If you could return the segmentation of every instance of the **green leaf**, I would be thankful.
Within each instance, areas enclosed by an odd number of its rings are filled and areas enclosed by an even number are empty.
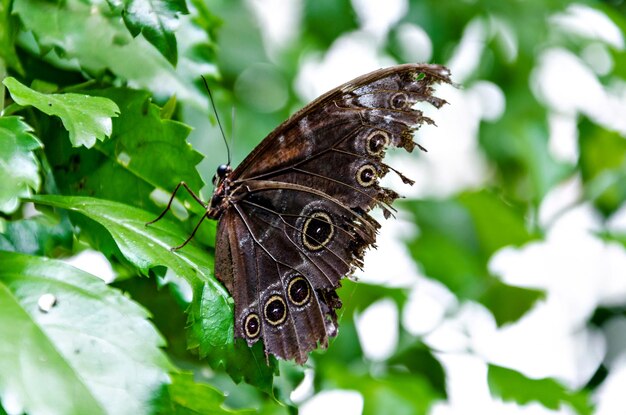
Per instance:
[[[160,111],[160,117],[165,120],[167,120],[172,119],[175,114],[175,113],[177,106],[177,100],[175,94],[168,99],[168,100],[162,107]]]
[[[267,366],[260,341],[256,346],[261,346],[250,348],[243,342],[234,344],[233,330],[233,312],[231,299],[224,287],[213,277],[213,256],[201,249],[192,241],[179,251],[170,251],[171,247],[178,245],[188,237],[180,228],[165,218],[147,228],[145,224],[155,218],[153,214],[127,205],[105,200],[83,197],[67,197],[51,195],[33,197],[36,203],[67,209],[80,213],[99,223],[110,233],[125,258],[144,273],[154,267],[165,267],[176,276],[185,280],[190,284],[194,294],[194,299],[189,310],[191,346],[199,348],[202,356],[207,358],[213,367],[223,366],[235,381],[245,380],[270,391],[275,362]]]
[[[147,210],[160,211],[165,205],[171,192],[179,182],[184,181],[193,189],[200,189],[203,184],[196,167],[203,157],[186,142],[190,127],[179,122],[161,118],[161,108],[152,103],[149,92],[120,88],[113,88],[104,90],[89,92],[112,100],[123,110],[119,117],[113,119],[111,138],[105,142],[96,144],[96,152],[70,148],[62,136],[53,137],[52,131],[49,135],[46,150],[49,161],[56,173],[57,182],[63,192],[75,195],[87,195],[127,203]],[[158,206],[151,196],[155,188],[162,189],[163,196]],[[178,196],[185,196],[185,192],[181,191]]]
[[[626,232],[617,232],[613,233],[605,234],[600,234],[600,237],[601,235],[603,239],[610,241],[614,241],[621,244],[626,248]]]
[[[108,0],[108,3],[115,9],[121,10],[124,21],[128,29],[135,38],[141,32],[147,40],[157,48],[160,52],[172,65],[176,65],[178,57],[176,38],[173,30],[178,24],[178,15],[188,13],[185,1],[177,0]]]
[[[580,147],[580,158],[579,163],[583,181],[588,198],[592,200],[601,213],[608,216],[615,212],[626,200],[626,140],[619,133],[607,130],[586,120],[582,120],[580,127],[579,141]]]
[[[364,310],[375,302],[384,299],[390,299],[401,309],[407,301],[408,295],[406,289],[389,287],[352,281],[346,278],[337,292],[340,298],[346,299],[339,313],[339,319],[340,335],[330,339],[329,350],[319,349],[312,353],[317,368],[329,366],[346,365],[365,367],[365,362],[354,320],[355,314]]]
[[[348,315],[352,315],[356,312],[363,311],[372,304],[382,299],[387,298],[392,299],[399,308],[402,308],[406,302],[408,297],[407,290],[402,288],[386,287],[379,285],[360,282],[355,282],[348,279],[342,281],[342,285],[337,292],[342,298],[350,298],[350,301],[343,305],[342,314]]]
[[[494,365],[489,365],[488,374],[488,381],[492,394],[506,401],[513,401],[523,405],[533,402],[539,402],[548,409],[557,410],[565,403],[572,407],[579,415],[588,415],[592,413],[593,409],[589,395],[586,391],[572,392],[567,390],[555,380],[549,378],[537,379],[530,379],[520,373],[510,369]]]
[[[36,42],[24,37],[20,37],[20,45],[35,55],[52,50],[56,53],[48,53],[44,58],[56,66],[87,72],[93,77],[100,77],[111,72],[121,81],[129,80],[135,85],[150,89],[163,96],[177,95],[181,99],[204,104],[205,100],[200,93],[192,84],[190,79],[200,73],[200,68],[187,59],[184,66],[178,72],[159,51],[151,45],[142,37],[133,38],[117,13],[113,12],[106,3],[85,2],[80,0],[67,0],[59,3],[42,0],[14,0],[13,11],[20,19],[26,31],[31,31]],[[193,35],[199,35],[190,26]]]
[[[117,116],[119,109],[115,103],[108,99],[104,98],[72,93],[56,94],[42,94],[25,86],[14,78],[8,77],[3,82],[10,92],[14,100],[22,106],[31,105],[48,115],[60,117],[69,134],[71,142],[75,146],[83,145],[88,148],[92,147],[98,140],[102,141],[112,133],[112,122],[111,118]]]
[[[123,110],[119,117],[113,118],[113,131],[110,139],[103,143],[97,143],[93,152],[84,148],[71,148],[65,134],[53,125],[44,130],[47,139],[45,150],[55,174],[56,181],[63,194],[91,196],[125,203],[157,213],[165,207],[171,192],[179,182],[184,181],[193,189],[199,189],[203,186],[196,167],[202,157],[185,142],[191,128],[182,123],[162,118],[160,108],[151,102],[149,92],[120,88],[102,90],[88,92],[112,99]],[[81,229],[82,236],[94,246],[108,255],[115,253],[105,233],[91,223],[73,215],[72,222]],[[200,206],[183,190],[178,192],[174,207],[183,219],[188,215],[179,200],[192,209]],[[196,240],[212,245],[214,239],[207,235],[215,227],[204,225]],[[194,215],[183,223],[190,232],[200,218]],[[204,214],[204,209],[200,208],[199,215]],[[175,245],[182,243],[183,239]]]
[[[187,369],[194,365],[205,368],[206,364],[198,360],[197,354],[191,353],[188,349],[186,338],[186,327],[187,316],[184,311],[188,308],[188,295],[181,290],[181,284],[176,284],[174,280],[164,285],[156,284],[153,279],[145,278],[128,278],[124,279],[118,278],[110,284],[128,295],[136,302],[148,310],[157,329],[165,339],[168,346],[167,351],[169,357],[177,362],[178,366],[183,366]]]
[[[476,241],[479,245],[481,254],[488,258],[500,248],[511,245],[520,246],[533,239],[527,228],[525,220],[525,211],[507,203],[507,202],[488,190],[478,192],[470,192],[462,194],[458,197],[459,202],[465,207],[471,218],[475,229]]]
[[[229,308],[230,318],[226,320],[218,314],[225,312],[221,308],[222,298],[206,286],[196,286],[194,290],[194,300],[190,306],[188,324],[190,328],[189,337],[189,347],[198,347],[201,357],[206,357],[213,368],[224,367],[236,383],[244,381],[255,386],[269,394],[272,390],[273,377],[277,370],[277,362],[273,356],[266,358],[261,341],[249,348],[243,339],[233,342],[234,337],[233,312]]]
[[[493,284],[484,292],[478,300],[482,304],[492,311],[498,326],[517,321],[540,300],[546,296],[544,291],[507,285],[498,280],[493,280]]]
[[[56,260],[0,251],[0,349],[0,395],[4,402],[10,401],[14,407],[11,412],[26,412],[33,415],[46,413],[73,414],[141,414],[150,412],[150,402],[160,387],[169,381],[167,373],[172,367],[160,349],[164,345],[161,337],[148,320],[147,313],[119,292],[108,287],[96,277]]]
[[[61,252],[65,249],[69,253],[72,247],[73,237],[72,227],[67,215],[62,215],[59,217],[55,217],[45,214],[41,214],[28,219],[15,220],[7,222],[4,229],[0,233],[0,250],[7,250],[36,255],[48,255]]]
[[[234,334],[234,329],[232,321],[220,317],[218,313],[223,313],[221,305],[225,299],[223,293],[211,289],[211,287],[206,285],[196,285],[194,292],[194,301],[191,305],[189,326],[193,329],[191,334],[198,344],[201,356],[205,356],[209,354],[213,348],[222,348],[233,341]],[[224,361],[219,361],[218,364],[224,363]]]
[[[481,291],[481,287],[487,278],[486,262],[485,257],[480,251],[479,241],[469,213],[458,201],[450,200],[443,201],[423,200],[404,204],[415,216],[416,223],[420,225],[420,233],[417,238],[409,243],[409,247],[415,259],[422,264],[427,275],[439,280],[461,297],[473,298]]]
[[[257,412],[250,410],[232,410],[223,407],[225,398],[222,392],[209,385],[195,382],[192,374],[182,373],[171,373],[172,383],[168,386],[166,404],[157,410],[156,414],[179,415],[212,414],[252,414]]]
[[[146,223],[154,219],[153,214],[128,205],[96,198],[49,195],[40,195],[32,198],[35,203],[61,208],[80,213],[99,223],[111,234],[125,258],[146,275],[149,269],[160,266],[168,267],[173,273],[189,282],[192,287],[205,285],[220,298],[215,304],[226,304],[229,297],[225,289],[212,277],[213,257],[200,249],[192,242],[183,249],[171,252],[170,248],[178,245],[187,238],[180,228],[165,218],[147,227]]]
[[[23,75],[23,70],[18,56],[17,55],[15,45],[15,38],[19,24],[16,18],[11,15],[11,0],[0,0],[0,68],[5,65],[11,67]]]
[[[0,117],[0,178],[0,212],[11,213],[15,211],[19,205],[19,197],[29,197],[32,192],[39,189],[41,182],[39,174],[39,164],[33,150],[41,149],[42,145],[38,138],[31,134],[32,128],[22,121],[20,117],[11,116],[7,117]]]
[[[390,358],[388,363],[393,366],[400,365],[404,366],[413,376],[419,377],[430,384],[434,392],[436,391],[441,399],[447,398],[446,383],[446,377],[444,369],[440,362],[433,355],[429,348],[419,341],[415,341],[414,343],[400,351]]]
[[[216,52],[217,46],[216,42],[218,35],[218,31],[222,26],[224,22],[222,18],[211,11],[205,2],[201,0],[191,0],[190,3],[195,12],[192,16],[192,21],[208,35],[208,42],[202,45],[197,45],[193,48],[197,50],[192,54],[198,58],[202,56],[208,57],[210,61],[214,60],[214,56]]]

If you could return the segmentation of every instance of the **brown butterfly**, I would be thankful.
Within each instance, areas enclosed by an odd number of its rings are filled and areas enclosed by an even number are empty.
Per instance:
[[[433,96],[433,84],[451,83],[448,69],[439,65],[407,64],[378,70],[355,79],[326,93],[296,113],[267,136],[234,171],[228,164],[219,166],[214,180],[215,192],[207,205],[182,182],[176,189],[184,186],[206,210],[204,218],[219,220],[215,248],[215,275],[226,287],[235,300],[234,333],[251,345],[263,338],[265,353],[304,364],[310,351],[319,345],[327,348],[329,337],[337,335],[337,310],[342,304],[336,292],[343,278],[361,266],[365,249],[373,245],[380,225],[367,213],[376,206],[382,207],[386,218],[391,214],[391,203],[400,196],[393,191],[379,186],[378,180],[390,170],[399,175],[405,183],[414,183],[382,161],[388,146],[401,147],[410,152],[414,149],[413,132],[422,124],[433,124],[414,104],[425,101],[439,109],[446,101]],[[166,213],[169,206],[155,221]]]

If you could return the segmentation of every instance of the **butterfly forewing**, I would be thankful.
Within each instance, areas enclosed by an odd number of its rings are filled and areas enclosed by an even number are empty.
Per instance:
[[[228,191],[221,211],[216,244],[216,275],[227,287],[235,301],[235,336],[245,338],[250,345],[262,338],[266,353],[303,363],[312,349],[328,345],[328,338],[337,334],[335,308],[342,306],[335,292],[340,285],[340,280],[362,265],[364,249],[373,245],[379,224],[367,213],[376,205],[387,209],[398,194],[379,186],[379,179],[391,169],[382,162],[388,146],[402,147],[409,151],[414,150],[413,131],[423,123],[433,123],[413,106],[419,102],[427,102],[438,108],[446,102],[432,95],[433,85],[440,82],[450,83],[448,70],[438,65],[402,65],[377,71],[356,79],[325,94],[298,112],[269,135],[228,178]]]

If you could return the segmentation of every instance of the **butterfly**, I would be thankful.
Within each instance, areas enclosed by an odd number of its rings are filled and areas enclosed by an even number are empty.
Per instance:
[[[449,70],[443,66],[424,64],[405,64],[378,70],[354,79],[324,94],[297,112],[274,130],[233,170],[229,164],[219,166],[213,180],[215,190],[209,203],[204,202],[184,183],[179,184],[172,195],[182,186],[206,209],[203,218],[218,220],[215,248],[215,274],[234,299],[234,336],[245,340],[251,346],[262,339],[266,354],[303,364],[310,352],[318,347],[326,348],[330,337],[337,336],[337,310],[343,305],[336,292],[344,278],[362,266],[365,249],[373,247],[380,224],[368,212],[379,206],[387,219],[392,213],[392,202],[400,195],[379,185],[379,179],[391,171],[410,184],[414,182],[383,162],[387,147],[400,147],[410,152],[420,146],[413,141],[413,132],[422,124],[434,124],[414,105],[425,101],[438,109],[447,102],[435,96],[433,86],[439,83],[451,83]],[[169,206],[155,221],[160,219],[168,210]]]

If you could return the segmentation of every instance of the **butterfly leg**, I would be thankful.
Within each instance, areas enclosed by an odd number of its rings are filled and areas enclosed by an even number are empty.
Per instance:
[[[188,243],[192,240],[200,226],[204,220],[204,219],[208,217],[207,214],[204,214],[199,221],[188,238],[180,245],[175,247],[170,248],[170,251],[176,251],[182,248]]]
[[[159,216],[155,219],[151,221],[146,223],[145,226],[148,226],[160,220],[170,209],[177,192],[182,185],[192,197],[207,210],[207,204],[203,201],[191,190],[187,184],[183,181],[178,184],[174,190],[166,207]],[[185,244],[188,242],[186,240]],[[195,229],[194,232],[195,234]]]

